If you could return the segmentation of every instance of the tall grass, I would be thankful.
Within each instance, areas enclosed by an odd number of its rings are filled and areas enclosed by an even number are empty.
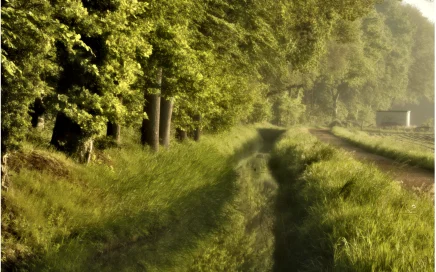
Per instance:
[[[259,225],[249,230],[248,226],[260,214],[268,211],[268,201],[272,193],[266,194],[253,180],[257,178],[250,173],[248,164],[235,170],[236,163],[260,148],[261,140],[254,127],[240,127],[227,134],[207,137],[200,143],[173,144],[170,149],[154,154],[135,142],[137,135],[130,133],[120,149],[114,148],[98,153],[91,165],[78,165],[61,154],[39,147],[35,149],[29,143],[22,158],[32,154],[49,162],[46,169],[42,171],[25,165],[11,176],[11,184],[8,192],[2,192],[2,267],[6,270],[53,271],[233,271],[244,269],[255,271],[265,270],[271,264],[272,236],[260,244]]]
[[[277,145],[272,155],[271,168],[280,183],[277,206],[280,215],[276,227],[278,244],[281,254],[276,254],[276,271],[434,271],[434,208],[429,196],[415,194],[404,190],[396,183],[373,166],[356,161],[346,154],[320,142],[303,130],[290,130]]]
[[[347,140],[356,145],[376,153],[408,164],[415,165],[431,170],[434,170],[434,152],[415,144],[411,143],[405,144],[389,137],[377,137],[371,136],[364,132],[360,131],[351,131],[347,129],[339,127],[335,127],[331,130],[333,134]]]

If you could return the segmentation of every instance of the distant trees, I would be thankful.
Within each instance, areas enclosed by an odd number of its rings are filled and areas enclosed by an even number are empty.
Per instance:
[[[412,24],[415,28],[415,32],[413,36],[413,42],[411,51],[412,53],[412,61],[408,75],[408,86],[409,94],[415,101],[423,96],[425,96],[430,101],[434,102],[434,93],[435,89],[434,80],[435,71],[434,58],[435,33],[434,28],[434,23],[432,23],[421,15],[419,11],[407,6],[406,13]]]
[[[374,119],[374,111],[388,109],[395,103],[415,102],[424,97],[434,101],[434,25],[420,15],[417,10],[407,5],[402,5],[397,1],[389,0],[379,4],[365,16],[352,22],[341,20],[334,26],[332,35],[326,51],[321,58],[317,70],[318,74],[314,82],[313,88],[306,88],[303,100],[312,116],[319,122],[337,119],[369,124]],[[329,117],[325,116],[330,111]]]
[[[302,104],[302,97],[300,93],[297,94],[297,97],[293,97],[288,93],[284,92],[280,98],[276,100],[274,109],[275,113],[274,115],[275,117],[274,123],[275,123],[281,126],[288,126],[297,124],[301,122],[301,118],[306,108],[304,104]]]

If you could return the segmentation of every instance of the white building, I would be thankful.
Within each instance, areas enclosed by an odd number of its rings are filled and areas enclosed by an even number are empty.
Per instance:
[[[377,111],[376,118],[376,124],[378,127],[389,126],[402,126],[409,127],[410,125],[410,115],[411,111]]]

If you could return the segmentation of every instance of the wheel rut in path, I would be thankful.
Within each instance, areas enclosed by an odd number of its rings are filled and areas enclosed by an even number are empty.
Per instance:
[[[263,139],[263,147],[258,151],[256,159],[269,160],[267,170],[271,175],[271,181],[277,186],[274,201],[273,214],[269,214],[272,218],[273,224],[269,234],[274,236],[273,262],[272,272],[304,271],[307,269],[305,259],[309,254],[320,254],[315,248],[307,248],[305,244],[306,239],[312,239],[309,237],[301,237],[301,232],[297,231],[304,226],[308,211],[304,200],[298,193],[303,187],[303,183],[297,182],[296,177],[290,176],[287,169],[283,169],[283,165],[276,161],[278,158],[269,156],[275,144],[285,130],[273,129],[260,129],[259,134]],[[433,172],[422,169],[401,164],[395,161],[366,151],[353,145],[346,141],[331,134],[329,130],[323,130],[314,129],[308,130],[321,141],[330,144],[335,147],[343,149],[348,152],[352,153],[355,158],[361,161],[373,163],[381,169],[391,175],[396,181],[402,181],[405,187],[410,189],[417,187],[427,191],[433,191],[434,176]],[[324,268],[333,267],[334,259],[333,251],[329,252],[323,252],[318,256],[319,266]]]
[[[271,174],[271,178],[277,187],[273,203],[273,214],[271,214],[273,223],[271,233],[274,237],[274,247],[272,255],[273,263],[270,271],[278,272],[298,271],[302,269],[300,260],[298,258],[298,252],[302,250],[296,242],[299,238],[295,229],[302,224],[305,210],[301,206],[297,199],[293,197],[293,193],[291,190],[293,181],[293,177],[287,175],[287,170],[275,165],[271,160],[270,154],[279,138],[287,130],[277,129],[259,129],[258,131],[263,140],[263,146],[258,153],[263,155],[268,161],[267,171]]]
[[[434,172],[414,166],[407,165],[386,157],[369,152],[350,143],[346,140],[333,135],[328,129],[309,129],[310,133],[315,136],[321,141],[329,144],[335,147],[340,148],[352,154],[357,160],[365,162],[373,163],[381,170],[388,173],[390,175],[397,181],[401,183],[406,188],[412,190],[422,190],[430,193],[434,197]]]

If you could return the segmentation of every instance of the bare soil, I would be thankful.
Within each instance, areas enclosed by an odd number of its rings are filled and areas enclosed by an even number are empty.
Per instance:
[[[374,163],[378,168],[392,176],[395,181],[399,182],[407,189],[418,191],[428,192],[434,197],[434,172],[414,166],[407,165],[396,161],[367,151],[361,148],[355,146],[347,141],[336,136],[326,129],[309,129],[309,132],[315,136],[321,141],[351,153],[357,160],[369,163]]]

